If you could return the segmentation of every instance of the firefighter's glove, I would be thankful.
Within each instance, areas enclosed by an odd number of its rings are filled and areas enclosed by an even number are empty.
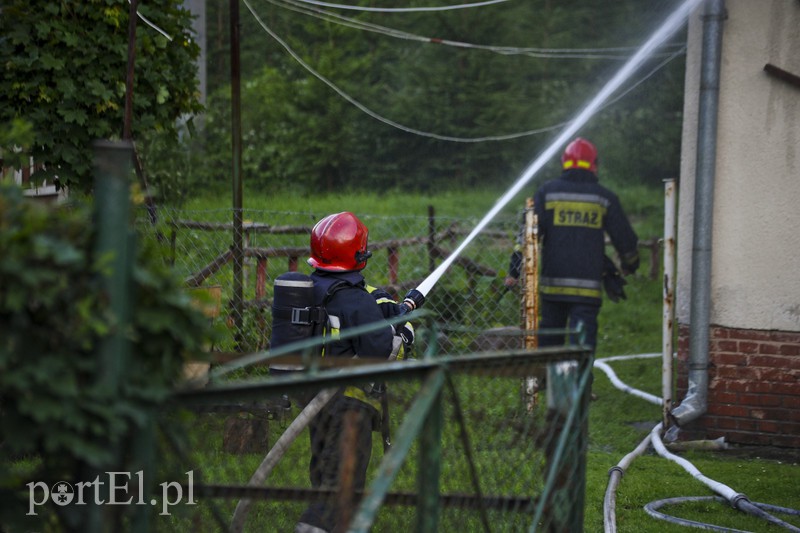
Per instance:
[[[414,344],[415,337],[414,326],[409,322],[405,322],[399,329],[398,334],[401,338],[404,344],[409,346]]]
[[[604,255],[603,262],[603,270],[602,279],[604,288],[607,295],[610,300],[615,303],[626,298],[624,287],[627,283],[611,259]]]
[[[405,295],[403,303],[407,306],[410,311],[421,308],[425,300],[425,296],[419,291],[415,289],[412,289]]]
[[[404,348],[401,336],[396,335],[392,337],[392,349],[390,354],[388,358],[389,361],[395,361],[403,358],[403,354]]]
[[[411,355],[415,338],[414,329],[412,323],[406,322],[397,329],[393,338],[393,345],[392,352],[389,358],[390,361],[408,359]]]

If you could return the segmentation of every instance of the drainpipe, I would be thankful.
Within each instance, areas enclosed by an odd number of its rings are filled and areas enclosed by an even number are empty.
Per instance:
[[[671,412],[678,427],[701,417],[707,409],[709,353],[709,346],[712,228],[717,131],[718,102],[720,79],[720,64],[725,7],[724,0],[706,0],[703,27],[697,149],[694,213],[691,286],[688,384],[687,395],[680,405]]]

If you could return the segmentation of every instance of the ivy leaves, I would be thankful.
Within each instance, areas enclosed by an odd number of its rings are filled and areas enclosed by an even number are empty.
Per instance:
[[[129,3],[125,0],[91,0],[83,2],[51,2],[43,0],[5,0],[0,21],[0,84],[0,124],[21,118],[31,124],[35,139],[28,154],[36,161],[58,171],[62,183],[88,191],[91,184],[91,141],[100,138],[118,138],[122,133],[127,71]],[[182,8],[180,0],[162,0],[156,8],[148,6],[147,17],[171,36],[172,41],[142,24],[137,30],[134,84],[133,137],[160,130],[175,138],[178,118],[199,112],[195,62],[200,50],[190,37],[191,14]]]

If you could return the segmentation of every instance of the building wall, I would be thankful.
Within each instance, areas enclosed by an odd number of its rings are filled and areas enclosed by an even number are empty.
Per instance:
[[[709,405],[707,413],[697,422],[689,425],[682,436],[686,439],[725,437],[729,442],[796,448],[800,448],[800,388],[797,383],[800,378],[800,333],[716,327],[710,333]],[[685,392],[687,383],[688,326],[682,325],[680,331],[677,389]]]
[[[789,0],[726,0],[727,17],[723,24],[723,35],[712,237],[712,258],[710,300],[711,339],[709,349],[711,368],[708,414],[692,425],[694,429],[715,432],[730,430],[730,440],[764,444],[763,435],[772,435],[785,444],[800,447],[797,417],[789,427],[781,422],[792,416],[781,408],[765,410],[762,404],[773,391],[780,390],[791,399],[780,399],[780,405],[796,405],[800,394],[800,185],[800,87],[765,73],[766,63],[800,76],[800,2]],[[685,362],[687,357],[691,294],[691,271],[700,57],[703,13],[701,8],[690,19],[687,57],[686,92],[679,201],[678,248],[676,311],[679,328],[679,360]],[[686,380],[679,377],[677,399],[685,396]],[[795,434],[786,444],[781,438],[789,430]],[[776,354],[774,338],[784,345]],[[679,366],[679,373],[685,378],[685,364]],[[733,395],[730,387],[742,389]]]

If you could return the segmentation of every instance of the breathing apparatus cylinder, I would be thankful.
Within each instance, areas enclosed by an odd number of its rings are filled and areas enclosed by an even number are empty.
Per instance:
[[[315,327],[320,321],[320,309],[314,306],[314,283],[310,276],[296,272],[287,272],[277,277],[274,282],[274,290],[272,310],[272,329],[269,348],[273,350],[289,344],[311,338],[315,333]],[[302,365],[286,364],[271,364],[270,368],[276,370],[302,370]]]

